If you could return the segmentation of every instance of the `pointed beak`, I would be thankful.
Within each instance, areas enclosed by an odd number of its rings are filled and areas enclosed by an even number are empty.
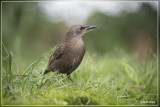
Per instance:
[[[92,29],[96,28],[96,26],[88,26],[86,30]]]

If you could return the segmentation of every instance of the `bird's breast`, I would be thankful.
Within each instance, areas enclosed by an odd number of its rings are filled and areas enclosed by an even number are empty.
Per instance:
[[[63,52],[64,52],[62,56],[54,62],[54,66],[53,64],[55,70],[59,70],[60,73],[65,73],[69,74],[73,72],[80,64],[82,60],[85,53],[85,46],[82,40],[78,39],[80,40],[69,41],[65,42],[65,47],[62,49],[64,49]]]
[[[78,66],[81,62],[85,53],[85,49],[86,51],[84,43],[82,39],[78,39],[80,40],[75,41],[77,40],[73,41],[75,42],[69,43],[72,45],[68,46],[69,48],[68,47],[69,51],[68,49],[68,55],[70,59],[72,65],[74,66]]]

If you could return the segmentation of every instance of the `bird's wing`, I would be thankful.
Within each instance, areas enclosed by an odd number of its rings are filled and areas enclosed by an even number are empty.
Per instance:
[[[62,43],[54,52],[51,56],[49,60],[49,64],[48,65],[52,64],[53,62],[63,56],[64,52],[63,54],[64,46]]]

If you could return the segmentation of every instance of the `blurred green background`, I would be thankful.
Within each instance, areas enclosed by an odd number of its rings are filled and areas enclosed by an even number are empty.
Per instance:
[[[137,53],[137,59],[143,60],[150,53],[156,53],[157,45],[157,6],[156,2],[108,2],[104,1],[98,2],[99,1],[93,2],[60,2],[57,1],[53,2],[3,2],[2,7],[2,40],[7,50],[13,52],[13,54],[20,62],[24,60],[29,63],[33,61],[37,57],[41,55],[48,50],[63,41],[67,30],[71,25],[78,24],[93,25],[98,27],[97,29],[86,33],[83,38],[85,42],[87,48],[87,52],[95,53],[100,55],[114,50],[119,49],[123,50],[129,53]],[[3,55],[5,56],[5,52],[3,49]]]

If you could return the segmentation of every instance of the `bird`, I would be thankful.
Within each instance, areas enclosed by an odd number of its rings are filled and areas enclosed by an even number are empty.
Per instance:
[[[82,37],[86,31],[96,28],[96,26],[80,25],[74,25],[69,28],[69,29],[66,33],[64,41],[55,49],[54,53],[50,56],[48,65],[46,70],[44,71],[44,75],[50,72],[55,72],[56,75],[60,74],[58,73],[67,74],[68,79],[73,83],[75,83],[72,79],[70,75],[72,72],[76,70],[76,69],[80,64],[81,63],[84,56],[86,50],[85,45],[82,39]],[[58,78],[55,79],[58,81]]]

